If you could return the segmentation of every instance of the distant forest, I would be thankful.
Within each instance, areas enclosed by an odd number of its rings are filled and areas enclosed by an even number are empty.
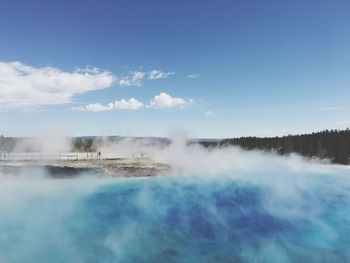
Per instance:
[[[323,159],[329,159],[332,163],[345,164],[350,164],[350,129],[344,130],[327,130],[311,134],[291,135],[280,137],[268,137],[264,138],[256,137],[245,137],[216,140],[192,140],[188,144],[198,143],[206,148],[223,147],[234,145],[247,150],[259,150],[275,152],[282,155],[293,153],[297,153],[303,156],[311,158],[316,157]],[[88,152],[92,152],[97,150],[100,138],[98,137],[78,137],[72,139],[71,151]],[[26,139],[20,138],[15,138],[0,136],[0,151],[11,152],[15,149],[15,145]],[[170,143],[169,139],[161,138],[134,138],[134,140],[144,140],[150,145],[159,143],[166,145]],[[110,142],[115,142],[123,139],[123,137],[109,137]]]
[[[327,130],[311,134],[291,135],[280,137],[268,137],[264,138],[254,137],[244,137],[228,139],[224,139],[216,142],[207,142],[203,141],[199,143],[206,147],[216,147],[232,145],[239,146],[247,150],[255,150],[272,151],[282,155],[293,153],[297,153],[303,156],[312,158],[313,157],[317,157],[323,159],[329,159],[331,162],[341,164],[350,164],[350,129],[344,130]]]

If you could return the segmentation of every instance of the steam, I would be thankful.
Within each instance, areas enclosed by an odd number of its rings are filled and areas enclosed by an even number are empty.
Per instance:
[[[307,160],[297,155],[283,156],[255,151],[248,152],[236,147],[227,147],[219,149],[207,149],[195,144],[187,144],[185,133],[175,133],[169,142],[158,143],[153,140],[137,140],[130,138],[112,143],[106,139],[100,141],[98,146],[103,155],[116,154],[132,157],[143,151],[151,161],[170,164],[171,169],[167,175],[148,179],[115,179],[84,176],[74,179],[51,180],[46,178],[44,172],[28,172],[19,177],[0,176],[0,262],[35,262],[39,261],[62,262],[72,261],[77,262],[228,262],[293,262],[307,260],[311,262],[330,262],[350,260],[347,243],[350,232],[350,169],[344,166],[327,164],[324,160]],[[50,154],[64,150],[60,147],[68,143],[51,139],[41,140],[42,151]]]
[[[59,154],[69,152],[71,148],[71,138],[64,131],[60,130],[48,130],[40,136],[36,137],[28,138],[17,139],[17,142],[13,151],[15,153],[28,153],[39,154],[42,158],[47,159],[55,159]]]

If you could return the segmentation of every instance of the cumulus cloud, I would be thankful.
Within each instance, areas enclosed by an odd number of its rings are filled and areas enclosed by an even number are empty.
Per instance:
[[[172,97],[169,95],[163,92],[158,95],[157,95],[152,99],[150,103],[147,107],[153,109],[171,108],[178,107],[183,107],[187,104],[193,102],[192,100],[186,100],[182,98]]]
[[[101,112],[107,111],[126,110],[137,110],[143,107],[143,103],[142,103],[137,100],[133,98],[127,100],[124,99],[110,103],[106,105],[99,103],[88,104],[88,105],[77,107],[72,108],[72,110],[79,111]]]
[[[116,77],[110,72],[95,68],[76,69],[72,72],[68,72],[52,67],[35,67],[24,64],[20,62],[0,62],[0,108],[6,108],[27,107],[47,105],[53,105],[69,103],[74,95],[96,90],[104,89],[110,87],[113,83]]]
[[[130,74],[128,75],[123,77],[118,80],[120,86],[125,86],[127,87],[134,86],[138,87],[143,85],[143,80],[146,74],[145,72],[137,71],[132,71],[128,73]]]
[[[134,98],[127,100],[124,99],[103,105],[105,104],[98,103],[94,103],[83,106],[75,107],[71,108],[71,110],[79,111],[102,112],[108,111],[125,110],[137,110],[143,108],[145,105]],[[146,107],[146,108],[151,109],[155,109],[174,108],[178,107],[183,108],[188,104],[195,102],[191,100],[186,100],[182,98],[173,97],[163,92],[154,97]]]
[[[127,87],[135,86],[137,87],[142,86],[145,79],[153,80],[157,79],[166,78],[175,73],[171,72],[164,72],[160,70],[152,70],[147,73],[142,71],[130,71],[126,76],[118,77],[111,72],[100,69],[96,67],[75,68],[72,72],[64,71],[54,67],[35,67],[17,61],[13,62],[0,62],[0,109],[5,110],[13,108],[39,108],[46,105],[56,105],[70,103],[75,95],[82,94],[91,91],[100,90],[111,87],[114,84]],[[172,98],[168,95],[164,93],[156,96],[150,105],[150,108],[160,108],[181,106],[188,102],[180,98]],[[122,100],[120,105],[112,107],[98,103],[84,106],[84,110],[101,111],[119,109],[132,107],[136,107],[134,104],[125,106],[125,102],[131,101]]]
[[[193,79],[201,77],[200,76],[200,74],[198,73],[193,73],[195,74],[191,74],[187,75],[187,78]]]
[[[163,72],[160,70],[153,70],[148,73],[148,79],[152,80],[166,78],[171,75],[176,74],[173,72]]]

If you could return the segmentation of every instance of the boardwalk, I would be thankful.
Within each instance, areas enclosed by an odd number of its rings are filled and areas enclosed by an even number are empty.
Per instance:
[[[36,153],[14,153],[0,152],[0,161],[29,161],[50,160],[78,160],[80,155],[76,154],[65,154],[51,155],[47,155]]]
[[[125,154],[117,153],[111,153],[98,155],[98,153],[66,153],[54,154],[32,153],[9,153],[0,151],[0,161],[32,161],[53,160],[60,161],[60,160],[64,161],[97,160],[122,159],[125,158],[139,158],[143,159],[147,157],[145,153],[136,153],[129,156],[125,156]]]

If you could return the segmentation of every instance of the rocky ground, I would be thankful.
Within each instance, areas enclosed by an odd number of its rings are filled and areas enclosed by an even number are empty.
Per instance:
[[[154,162],[145,158],[133,159],[135,158],[114,158],[116,159],[86,160],[67,160],[45,161],[0,161],[0,174],[5,175],[21,175],[30,172],[34,174],[42,174],[54,178],[67,178],[76,176],[87,175],[109,176],[114,177],[146,177],[165,174],[170,169],[170,165]]]

